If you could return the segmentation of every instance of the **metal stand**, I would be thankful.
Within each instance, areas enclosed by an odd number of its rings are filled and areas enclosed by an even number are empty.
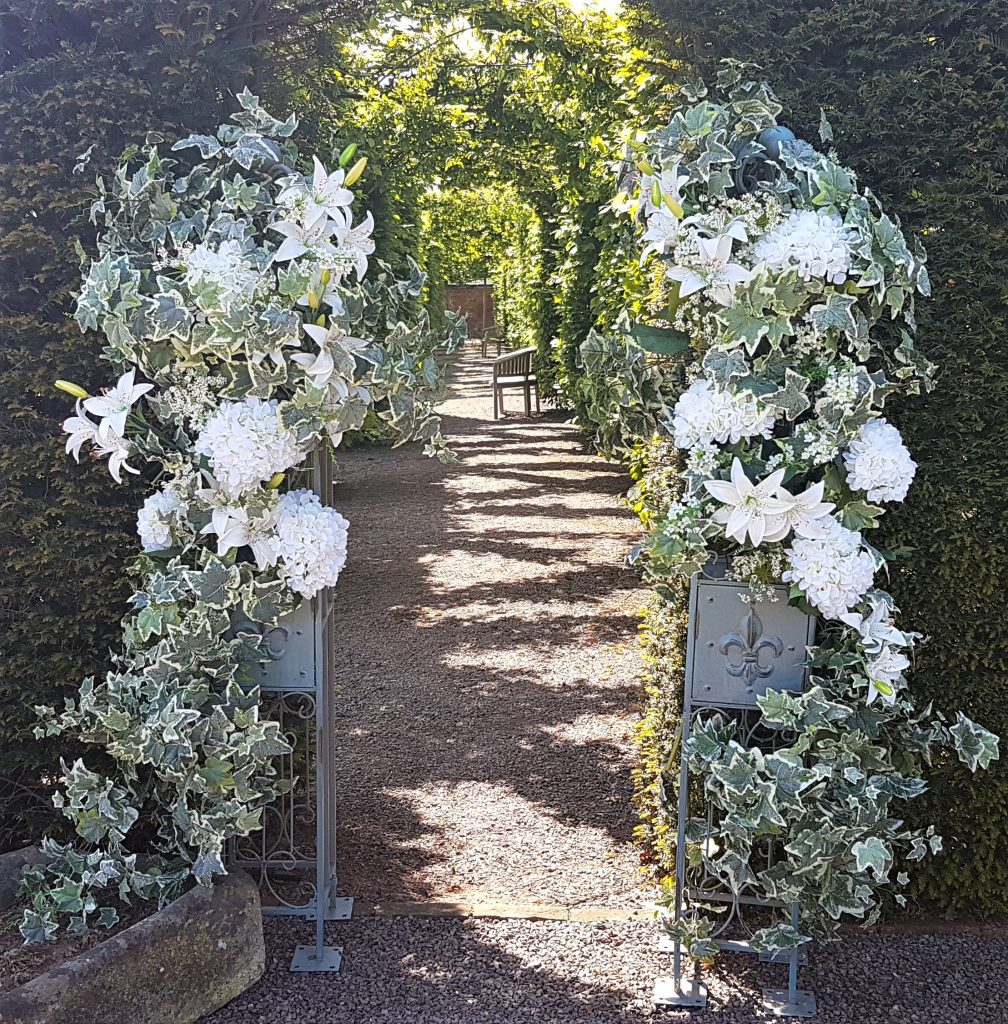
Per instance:
[[[331,972],[340,970],[342,949],[324,944],[325,920],[347,920],[352,914],[353,898],[336,896],[335,703],[335,650],[332,633],[334,604],[329,589],[299,607],[264,635],[264,648],[270,660],[260,666],[258,679],[263,699],[263,716],[276,719],[294,751],[279,761],[277,768],[291,783],[291,789],[265,810],[262,831],[230,844],[230,864],[249,870],[258,881],[263,895],[263,916],[295,916],[315,919],[314,943],[297,946],[289,970],[301,972]],[[310,476],[313,489],[327,502],[332,494],[332,461],[328,451],[319,451],[314,458]]]
[[[786,587],[777,603],[744,605],[739,599],[747,587],[726,580],[724,561],[711,562],[691,583],[678,784],[677,831],[673,917],[677,924],[693,912],[690,905],[700,902],[720,902],[729,905],[725,919],[711,936],[722,952],[758,955],[763,961],[788,964],[788,988],[763,990],[764,1008],[769,1015],[780,1017],[812,1017],[817,1010],[813,993],[797,989],[798,966],[808,961],[807,949],[801,948],[773,957],[755,950],[748,939],[725,938],[731,925],[751,934],[743,913],[748,908],[782,908],[782,904],[764,898],[749,885],[735,892],[705,868],[691,869],[692,885],[687,885],[686,846],[689,815],[689,762],[687,744],[697,713],[716,708],[738,716],[739,742],[751,742],[760,729],[756,697],[770,689],[800,691],[805,686],[805,648],[813,642],[814,620],[787,605]],[[696,975],[684,977],[688,952],[678,940],[663,935],[658,950],[673,953],[673,976],[656,979],[653,996],[654,1005],[704,1009],[707,1004],[707,990]],[[706,806],[707,836],[713,832],[713,807]],[[792,927],[798,927],[798,906],[789,906]],[[768,867],[774,860],[774,848],[768,843],[766,854]],[[761,738],[762,745],[773,736]]]

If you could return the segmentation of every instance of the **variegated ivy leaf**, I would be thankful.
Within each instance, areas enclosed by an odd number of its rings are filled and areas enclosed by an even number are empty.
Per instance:
[[[825,334],[831,330],[838,330],[854,340],[858,337],[858,327],[853,311],[857,303],[857,297],[836,292],[830,292],[825,303],[814,304],[809,311],[809,320],[817,331]]]
[[[854,857],[857,871],[863,873],[870,872],[877,881],[885,881],[893,859],[891,851],[879,837],[872,836],[852,844],[851,852]]]
[[[206,159],[216,156],[221,150],[220,142],[212,136],[194,134],[181,139],[172,145],[172,151],[178,151],[188,148],[198,147],[202,158]]]
[[[743,354],[738,350],[727,351],[715,348],[708,351],[704,356],[702,364],[704,369],[719,386],[723,388],[727,387],[731,378],[747,376],[749,372],[749,367]]]
[[[810,379],[788,367],[785,371],[785,382],[782,388],[764,397],[764,402],[781,411],[788,421],[793,421],[811,407],[811,401],[808,396],[808,391],[811,384]]]
[[[236,567],[227,565],[215,556],[210,556],[202,570],[185,570],[184,575],[185,582],[199,601],[211,608],[226,608],[236,603],[236,589],[240,583],[240,572]]]
[[[750,941],[752,947],[760,952],[766,952],[772,957],[787,953],[800,947],[810,941],[810,937],[803,934],[786,922],[780,922],[772,926],[759,929],[752,934]]]
[[[979,768],[986,769],[992,761],[998,758],[999,737],[971,720],[961,712],[957,712],[957,722],[949,730],[954,743],[954,747],[959,758],[973,773]]]

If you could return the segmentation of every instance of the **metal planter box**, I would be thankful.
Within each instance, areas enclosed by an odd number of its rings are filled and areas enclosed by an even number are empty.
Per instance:
[[[815,620],[788,603],[788,587],[775,587],[776,600],[748,601],[748,586],[725,578],[726,563],[720,559],[707,565],[703,572],[693,577],[690,590],[686,674],[686,692],[691,705],[733,708],[753,708],[757,699],[769,690],[800,692],[804,689],[807,677],[806,648],[814,642]]]

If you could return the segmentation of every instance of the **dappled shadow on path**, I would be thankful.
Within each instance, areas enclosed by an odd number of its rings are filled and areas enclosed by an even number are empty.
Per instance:
[[[365,900],[473,899],[494,901],[626,903],[638,901],[630,799],[631,732],[638,698],[633,640],[643,591],[622,560],[635,535],[634,517],[617,503],[627,481],[621,470],[587,454],[574,428],[553,413],[531,419],[491,420],[487,364],[467,354],[453,375],[453,397],[444,407],[445,427],[460,461],[447,469],[411,449],[356,451],[339,458],[334,503],[351,521],[349,565],[337,589],[337,669],[340,679],[338,757],[341,889]]]

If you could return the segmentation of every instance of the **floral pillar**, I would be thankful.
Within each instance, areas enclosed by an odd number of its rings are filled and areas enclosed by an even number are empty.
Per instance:
[[[942,848],[934,829],[908,830],[900,803],[921,794],[932,748],[948,746],[974,771],[998,757],[998,739],[959,711],[951,722],[943,714],[916,710],[906,676],[917,635],[898,624],[893,599],[881,587],[892,558],[867,539],[889,506],[905,499],[917,466],[883,409],[890,395],[931,388],[933,368],[914,346],[914,298],[930,294],[923,249],[830,152],[822,152],[776,121],[783,109],[767,85],[743,79],[743,67],[725,63],[715,101],[700,83],[686,88],[687,102],[664,128],[631,141],[619,203],[642,223],[642,260],[660,263],[662,312],[636,333],[653,353],[685,352],[683,388],[661,431],[669,458],[653,470],[659,500],[647,545],[648,570],[657,583],[675,576],[693,578],[694,601],[707,584],[696,578],[715,556],[735,589],[732,629],[706,639],[751,688],[752,710],[703,709],[690,718],[690,690],[684,711],[677,888],[683,893],[694,873],[713,880],[734,906],[751,899],[777,909],[769,922],[748,929],[746,948],[796,963],[798,949],[812,938],[832,938],[846,919],[875,923],[886,892],[901,905],[910,863]],[[697,905],[708,893],[693,887],[666,920],[677,953],[704,960],[739,944]],[[786,640],[764,627],[774,600],[816,620],[801,660],[801,686],[774,686],[772,669]],[[701,783],[706,811],[690,805],[685,772]],[[833,134],[823,114],[819,135],[828,144]],[[796,1010],[793,972],[784,999]]]
[[[76,315],[82,330],[101,330],[118,382],[92,397],[70,382],[57,383],[79,400],[66,424],[68,452],[107,460],[112,475],[143,474],[152,491],[137,516],[142,552],[128,567],[135,589],[124,623],[123,645],[105,679],[88,679],[62,713],[42,707],[40,733],[70,733],[104,749],[113,766],[109,774],[90,768],[86,757],[64,767],[57,802],[77,830],[77,841],[65,846],[47,839],[48,866],[31,875],[32,904],[21,929],[31,942],[51,939],[63,918],[75,930],[116,921],[118,902],[140,898],[166,903],[192,878],[204,885],[226,870],[224,860],[290,806],[292,776],[313,769],[283,716],[303,716],[305,694],[312,699],[318,774],[332,773],[331,695],[318,682],[332,677],[328,592],[345,564],[348,522],[331,506],[330,452],[369,416],[394,440],[422,439],[428,453],[449,458],[433,408],[443,383],[427,321],[404,322],[402,314],[420,295],[424,278],[413,266],[410,280],[396,281],[382,264],[372,268],[371,215],[358,216],[352,187],[365,168],[350,145],[329,169],[315,157],[304,171],[293,141],[297,120],[273,118],[247,90],[238,97],[240,110],[212,136],[193,135],[167,147],[132,148],[109,181],[98,178],[91,218],[98,228],[98,257],[87,261]],[[260,685],[277,631],[291,614],[312,624],[311,686],[287,678],[264,698]],[[314,969],[330,969],[319,949],[330,874],[323,864],[316,879],[317,940]],[[320,466],[314,486],[299,486],[297,474]],[[318,820],[331,820],[331,807],[319,806]],[[329,862],[319,837],[316,862]]]

